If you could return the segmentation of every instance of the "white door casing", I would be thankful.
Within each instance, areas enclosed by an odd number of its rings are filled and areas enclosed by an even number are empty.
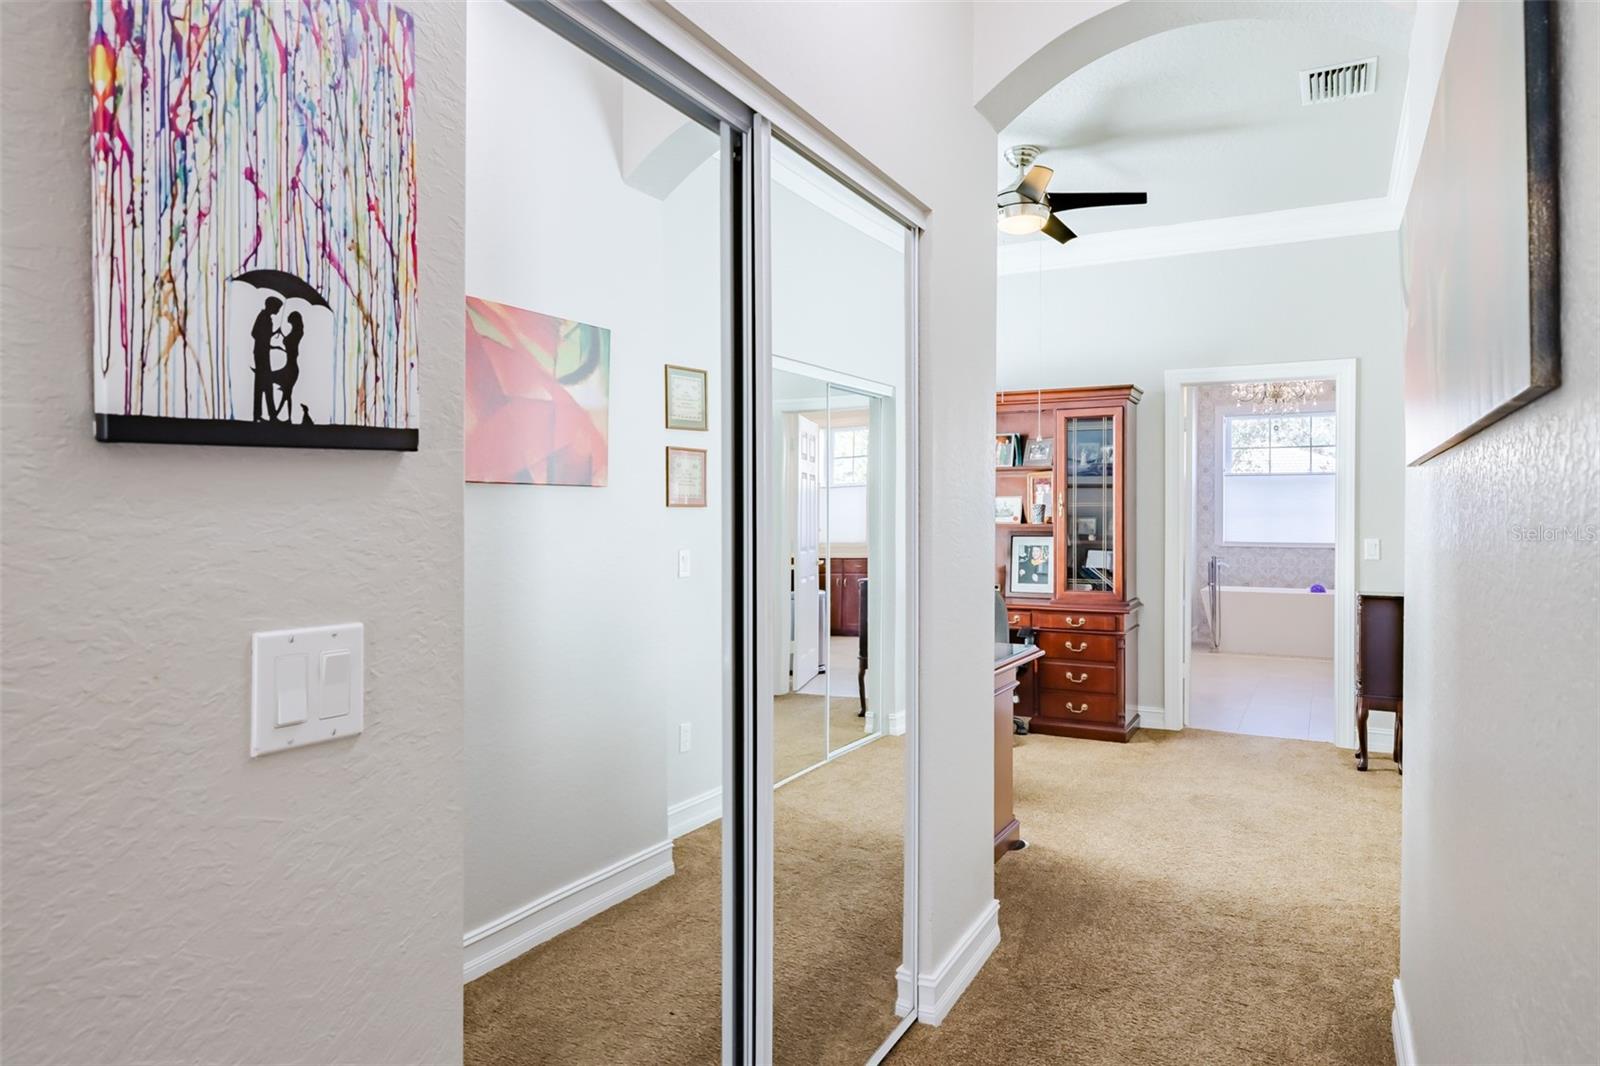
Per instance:
[[[792,690],[797,691],[817,676],[820,669],[821,598],[819,594],[820,504],[820,430],[817,424],[804,416],[795,416],[797,474],[795,482],[794,533],[794,646]]]

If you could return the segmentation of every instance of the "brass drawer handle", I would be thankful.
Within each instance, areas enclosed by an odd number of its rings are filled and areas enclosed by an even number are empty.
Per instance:
[[[1010,618],[1010,623],[1016,623],[1020,622],[1021,616],[1014,613]]]
[[[1075,646],[1068,640],[1065,645],[1067,651],[1077,653],[1081,653],[1087,650],[1088,645],[1086,640],[1080,646]]]
[[[1083,714],[1088,710],[1089,706],[1086,702],[1080,707],[1070,702],[1066,702],[1066,707],[1069,712],[1075,714]]]
[[[1080,684],[1088,680],[1089,676],[1086,672],[1080,676],[1075,676],[1070,672],[1066,672],[1066,679],[1072,683],[1078,683]]]
[[[1065,619],[1065,624],[1071,628],[1081,628],[1087,624],[1087,618],[1080,616],[1075,623],[1070,619]]]

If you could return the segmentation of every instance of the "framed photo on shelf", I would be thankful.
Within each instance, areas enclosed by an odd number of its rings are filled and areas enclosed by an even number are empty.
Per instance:
[[[672,429],[704,431],[708,429],[707,371],[669,364],[665,366],[665,428]]]
[[[1076,520],[1076,531],[1078,539],[1092,541],[1097,539],[1098,535],[1097,517],[1092,516],[1082,516]]]
[[[1050,473],[1034,473],[1027,477],[1027,511],[1030,521],[1036,524],[1042,524],[1051,521],[1053,506],[1053,481]]]
[[[666,506],[671,507],[707,507],[707,450],[667,446],[666,451]]]
[[[1014,524],[1023,522],[1023,498],[1019,496],[995,496],[995,520],[997,524]]]
[[[1053,564],[1053,538],[1048,535],[1030,535],[1018,534],[1011,537],[1007,584],[1008,594],[1046,596],[1052,595],[1054,585]]]
[[[1024,456],[1023,465],[1046,467],[1053,463],[1054,438],[1040,438],[1028,439]]]
[[[1003,433],[995,435],[995,467],[1015,467],[1021,465],[1025,435],[1017,433]]]

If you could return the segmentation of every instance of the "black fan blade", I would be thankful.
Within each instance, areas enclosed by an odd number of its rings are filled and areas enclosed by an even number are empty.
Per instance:
[[[1041,233],[1063,244],[1064,244],[1078,236],[1072,231],[1058,218],[1052,215],[1043,227]]]
[[[1036,203],[1045,203],[1048,184],[1053,174],[1053,169],[1039,165],[1034,165],[1024,175],[1016,188],[1017,192],[1025,198]]]
[[[1147,203],[1147,194],[1143,192],[1083,192],[1081,193],[1048,193],[1048,205],[1051,211],[1056,211],[1095,207],[1131,205],[1142,205]]]

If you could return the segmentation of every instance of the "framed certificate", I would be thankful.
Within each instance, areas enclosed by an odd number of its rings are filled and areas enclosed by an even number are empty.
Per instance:
[[[707,451],[703,449],[673,447],[666,447],[666,503],[668,507],[705,507],[707,503]]]
[[[665,370],[665,428],[704,431],[708,429],[707,408],[707,373],[703,370],[671,365],[666,365]]]

